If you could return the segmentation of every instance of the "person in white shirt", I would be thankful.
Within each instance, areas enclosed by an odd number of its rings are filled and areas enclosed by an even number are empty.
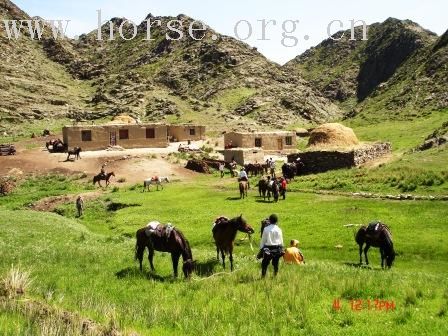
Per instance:
[[[239,175],[238,181],[240,182],[242,181],[246,181],[248,185],[248,188],[250,188],[248,174],[247,176],[247,172],[246,172],[244,167],[242,167],[240,172]]]
[[[225,173],[224,171],[225,165],[224,163],[219,163],[219,170],[221,178],[223,178]]]
[[[276,276],[278,272],[279,261],[283,254],[283,239],[282,230],[277,226],[278,220],[277,215],[273,214],[269,217],[269,225],[264,228],[260,245],[260,251],[259,256],[262,256],[262,277],[265,277],[268,267],[271,261],[274,269],[274,276]]]

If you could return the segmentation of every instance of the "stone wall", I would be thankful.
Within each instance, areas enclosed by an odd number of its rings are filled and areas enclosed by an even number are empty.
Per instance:
[[[349,151],[312,151],[288,155],[288,162],[293,162],[299,157],[305,166],[300,169],[303,174],[318,173],[339,169],[355,167],[380,157],[391,153],[391,143],[376,143],[369,145],[365,145]]]

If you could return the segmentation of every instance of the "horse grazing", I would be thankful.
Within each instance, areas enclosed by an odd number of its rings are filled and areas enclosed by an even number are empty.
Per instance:
[[[75,158],[75,160],[80,159],[81,159],[80,154],[80,152],[83,150],[79,147],[76,147],[72,150],[68,150],[68,155],[66,161],[69,161],[71,156],[74,156]]]
[[[144,228],[140,229],[136,232],[136,238],[135,257],[139,262],[141,271],[143,270],[142,263],[145,249],[148,249],[148,258],[151,269],[154,273],[155,269],[153,263],[154,251],[167,252],[171,253],[172,265],[173,265],[174,277],[178,277],[178,263],[181,255],[183,260],[183,264],[182,268],[185,278],[189,278],[193,272],[195,263],[193,260],[191,249],[188,241],[180,230],[170,225],[163,225],[159,224],[155,228],[150,225]]]
[[[248,197],[248,183],[245,181],[240,181],[239,184],[240,199],[245,199],[243,198]]]
[[[97,182],[99,186],[102,187],[101,183],[100,182],[101,180],[105,180],[106,182],[106,187],[110,184],[110,180],[112,176],[115,177],[115,176],[114,172],[110,172],[105,175],[101,174],[96,175],[93,179],[93,182],[94,186]]]
[[[360,264],[362,264],[362,248],[365,243],[366,245],[364,251],[367,266],[369,264],[368,259],[367,252],[371,246],[376,247],[380,249],[381,259],[381,267],[384,268],[384,260],[388,268],[390,268],[395,258],[395,252],[393,246],[392,235],[389,228],[384,224],[380,222],[373,222],[366,226],[362,226],[358,231],[355,237],[355,240],[359,246]]]
[[[219,253],[221,253],[223,267],[225,270],[225,255],[228,254],[229,256],[231,271],[233,271],[233,253],[234,241],[236,237],[237,231],[240,231],[249,234],[255,233],[253,229],[242,217],[242,215],[231,220],[223,219],[217,222],[213,227],[212,232],[216,247],[218,262],[219,260]]]
[[[150,191],[149,187],[155,184],[157,187],[157,191],[159,191],[159,185],[162,189],[163,190],[164,188],[162,183],[169,183],[170,181],[168,177],[151,177],[153,178],[146,179],[144,182],[143,188],[143,192],[145,192],[145,190]]]

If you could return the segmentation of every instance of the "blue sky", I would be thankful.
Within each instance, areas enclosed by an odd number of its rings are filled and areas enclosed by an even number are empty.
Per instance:
[[[439,35],[448,29],[446,17],[448,10],[448,0],[383,0],[371,1],[349,0],[345,1],[301,0],[225,0],[221,1],[191,0],[138,0],[134,1],[112,0],[81,0],[73,1],[51,0],[12,0],[20,7],[32,16],[40,16],[46,19],[58,19],[71,20],[67,35],[72,36],[96,29],[97,23],[96,10],[101,8],[103,19],[114,17],[125,17],[137,23],[141,22],[149,12],[155,15],[170,15],[175,16],[182,13],[202,21],[220,33],[235,37],[234,28],[239,19],[249,21],[253,29],[252,37],[245,42],[255,47],[269,59],[282,64],[311,47],[318,44],[327,37],[327,26],[333,20],[341,20],[344,24],[344,28],[349,29],[351,19],[364,20],[367,24],[383,21],[389,17],[395,17],[401,19],[410,19]],[[299,20],[294,36],[299,39],[296,47],[285,47],[281,44],[282,36],[282,23],[286,20]],[[256,20],[276,20],[277,27],[270,26],[266,29],[268,41],[261,41],[261,23]],[[246,30],[241,24],[240,34],[244,35]],[[310,37],[305,41],[305,35]]]

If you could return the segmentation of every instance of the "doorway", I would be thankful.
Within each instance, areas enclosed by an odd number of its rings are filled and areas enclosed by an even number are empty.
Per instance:
[[[114,131],[112,132],[110,132],[110,146],[115,146],[117,145],[116,136],[116,132]]]
[[[283,139],[279,138],[281,139],[277,139],[278,146],[278,150],[283,150]]]

